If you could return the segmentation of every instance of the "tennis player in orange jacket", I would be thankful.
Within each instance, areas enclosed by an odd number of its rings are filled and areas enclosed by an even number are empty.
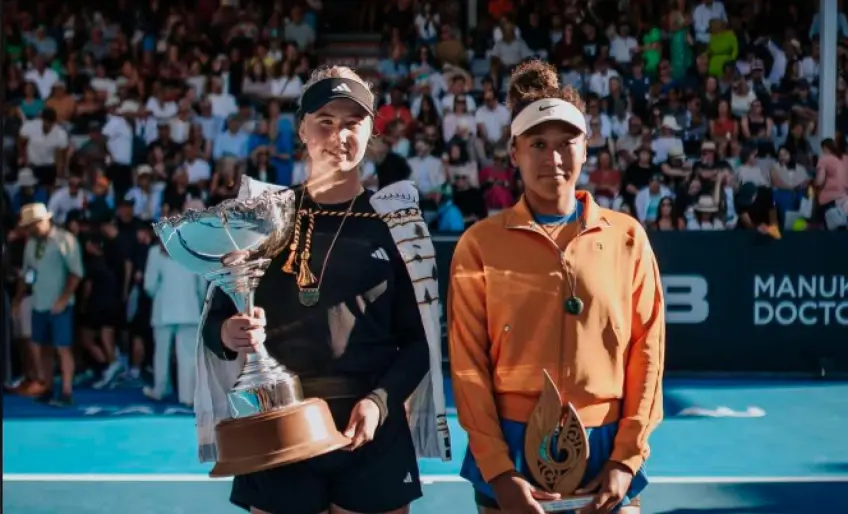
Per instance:
[[[548,64],[531,60],[512,73],[508,102],[513,114],[511,157],[520,170],[526,192],[515,206],[475,224],[459,240],[453,257],[448,304],[450,359],[459,422],[469,434],[469,448],[461,472],[473,485],[479,512],[543,513],[539,501],[558,498],[539,489],[531,480],[523,454],[525,428],[543,385],[543,370],[548,370],[564,401],[573,404],[587,429],[590,451],[588,469],[578,493],[595,495],[583,513],[640,513],[639,495],[648,483],[643,465],[649,454],[648,437],[662,418],[662,377],[665,348],[664,305],[658,267],[645,231],[634,217],[599,207],[588,193],[575,189],[586,154],[586,122],[583,102],[573,88],[560,86],[557,71]]]

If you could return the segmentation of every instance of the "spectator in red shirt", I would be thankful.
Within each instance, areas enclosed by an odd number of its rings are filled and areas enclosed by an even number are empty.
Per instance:
[[[401,120],[404,124],[408,128],[413,126],[413,118],[408,107],[405,103],[404,98],[404,94],[400,88],[394,87],[390,93],[390,103],[386,104],[379,108],[376,114],[375,126],[377,134],[383,134],[389,123],[395,120]]]

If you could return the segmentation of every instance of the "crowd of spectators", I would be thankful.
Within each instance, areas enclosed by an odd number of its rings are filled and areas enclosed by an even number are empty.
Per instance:
[[[557,66],[562,80],[584,93],[589,132],[587,161],[579,187],[591,191],[601,205],[630,213],[651,230],[757,230],[777,238],[785,230],[844,229],[848,210],[848,177],[846,89],[848,23],[840,0],[836,138],[818,137],[819,20],[815,2],[590,0],[489,0],[474,29],[463,30],[468,14],[460,0],[363,2],[362,30],[382,30],[383,55],[373,76],[381,100],[375,124],[379,135],[360,170],[364,187],[374,189],[410,177],[420,189],[422,209],[436,231],[457,233],[478,220],[513,204],[521,193],[521,178],[510,162],[508,144],[511,113],[503,103],[509,69],[526,58],[542,58]],[[287,186],[304,181],[306,170],[292,112],[311,70],[319,64],[315,44],[329,29],[321,1],[168,1],[84,3],[11,0],[3,3],[3,156],[5,257],[17,268],[9,283],[27,275],[27,258],[40,259],[43,248],[26,257],[28,227],[16,228],[24,210],[34,216],[33,204],[46,206],[40,217],[78,237],[84,279],[72,304],[81,322],[78,380],[93,380],[102,389],[121,379],[137,382],[150,355],[151,321],[168,341],[185,339],[176,327],[190,318],[167,318],[173,312],[152,308],[156,295],[174,292],[144,284],[152,256],[160,255],[149,222],[234,196],[240,174]],[[51,399],[38,352],[24,351],[23,381],[15,392]],[[12,292],[18,338],[32,337],[32,321],[23,316],[31,288]],[[161,373],[146,395],[160,399],[170,388]],[[69,404],[72,385],[67,382],[55,403]],[[194,298],[196,287],[180,287]]]
[[[508,162],[508,134],[511,112],[502,104],[509,70],[524,59],[538,57],[559,67],[562,83],[575,87],[584,95],[589,128],[588,158],[579,187],[589,190],[602,205],[631,213],[651,230],[696,230],[755,229],[778,238],[783,230],[844,229],[848,202],[848,158],[843,157],[848,119],[846,96],[848,22],[840,4],[837,100],[833,109],[838,133],[832,139],[818,136],[819,62],[817,3],[731,1],[614,2],[569,0],[554,2],[495,0],[488,2],[488,16],[463,39],[452,26],[443,24],[433,3],[425,2],[415,17],[411,12],[404,25],[392,27],[387,38],[387,55],[380,65],[384,85],[391,89],[389,104],[381,108],[393,152],[407,158],[419,188],[438,202],[440,212],[458,211],[462,214],[440,220],[442,229],[457,230],[514,202],[521,191],[520,177]]]

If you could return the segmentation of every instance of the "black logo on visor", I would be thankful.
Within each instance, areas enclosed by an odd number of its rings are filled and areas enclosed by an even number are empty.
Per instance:
[[[552,108],[556,106],[555,104],[553,105],[543,106],[539,106],[538,110],[540,111],[538,112],[543,112]]]

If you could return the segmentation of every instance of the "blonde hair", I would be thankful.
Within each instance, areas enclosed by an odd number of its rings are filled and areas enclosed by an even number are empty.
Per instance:
[[[319,81],[332,78],[347,79],[355,81],[364,86],[367,90],[369,103],[374,107],[376,102],[376,98],[373,92],[372,84],[362,78],[358,73],[348,66],[334,65],[333,66],[324,65],[313,70],[309,78],[304,85],[301,96],[301,100],[307,89]],[[373,151],[373,145],[378,140],[382,140],[382,135],[374,135],[368,142],[368,150]],[[303,160],[309,161],[308,152]]]
[[[373,106],[375,102],[375,97],[372,90],[372,85],[366,81],[350,67],[335,65],[333,66],[322,66],[313,70],[308,80],[304,85],[301,98],[310,87],[319,81],[331,78],[335,78],[352,80],[357,82],[364,86],[369,91],[369,103]]]

